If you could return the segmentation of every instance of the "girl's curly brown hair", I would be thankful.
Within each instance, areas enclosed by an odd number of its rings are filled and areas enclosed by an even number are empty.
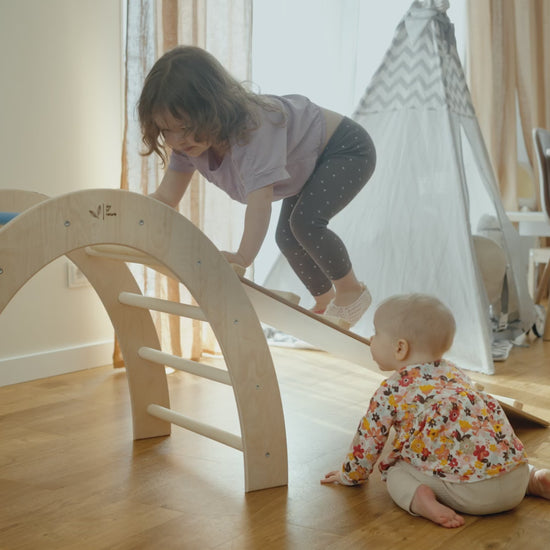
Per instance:
[[[248,143],[250,132],[259,126],[259,108],[274,111],[280,110],[265,97],[249,91],[224,68],[215,57],[203,49],[192,46],[179,46],[166,53],[156,61],[146,78],[138,104],[138,111],[142,134],[142,140],[146,147],[143,155],[158,154],[166,166],[168,154],[160,130],[154,119],[166,112],[178,119],[185,120],[185,125],[194,136],[195,141],[210,141],[223,148],[229,147],[232,140],[240,144]]]

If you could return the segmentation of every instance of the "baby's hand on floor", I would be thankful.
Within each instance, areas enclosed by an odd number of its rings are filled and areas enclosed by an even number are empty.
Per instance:
[[[340,483],[340,472],[338,471],[332,471],[328,473],[327,473],[324,478],[320,480],[321,484],[325,484]]]

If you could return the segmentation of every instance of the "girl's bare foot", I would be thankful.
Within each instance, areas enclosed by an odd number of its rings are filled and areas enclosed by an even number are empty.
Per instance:
[[[438,502],[432,490],[427,485],[420,485],[416,491],[411,504],[411,511],[416,514],[430,520],[435,523],[447,528],[454,528],[462,526],[465,522],[463,517],[459,515],[452,509]]]
[[[528,494],[538,496],[550,500],[550,469],[538,469],[533,468],[530,473],[528,488]]]

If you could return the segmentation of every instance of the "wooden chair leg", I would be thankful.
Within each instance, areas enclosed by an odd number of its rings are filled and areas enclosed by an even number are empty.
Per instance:
[[[545,325],[543,335],[543,340],[546,341],[550,341],[550,322],[547,315],[545,322]]]
[[[547,262],[539,283],[537,289],[534,302],[537,304],[539,304],[548,292],[548,288],[550,280],[550,261]]]
[[[537,288],[535,299],[535,304],[540,304],[540,303],[548,292],[549,285],[550,281],[550,260],[546,265]],[[546,341],[550,340],[550,325],[549,316],[547,311],[543,335],[543,340]]]

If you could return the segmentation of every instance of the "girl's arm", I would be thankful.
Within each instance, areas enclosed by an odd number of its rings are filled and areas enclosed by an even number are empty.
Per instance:
[[[150,196],[174,208],[178,205],[188,187],[194,172],[179,172],[174,170],[168,169],[165,173],[161,182],[157,189],[148,196]]]
[[[243,233],[240,245],[236,253],[224,252],[223,253],[228,261],[246,267],[251,265],[259,251],[264,240],[268,229],[271,214],[273,195],[273,188],[271,185],[256,190],[248,194]]]

